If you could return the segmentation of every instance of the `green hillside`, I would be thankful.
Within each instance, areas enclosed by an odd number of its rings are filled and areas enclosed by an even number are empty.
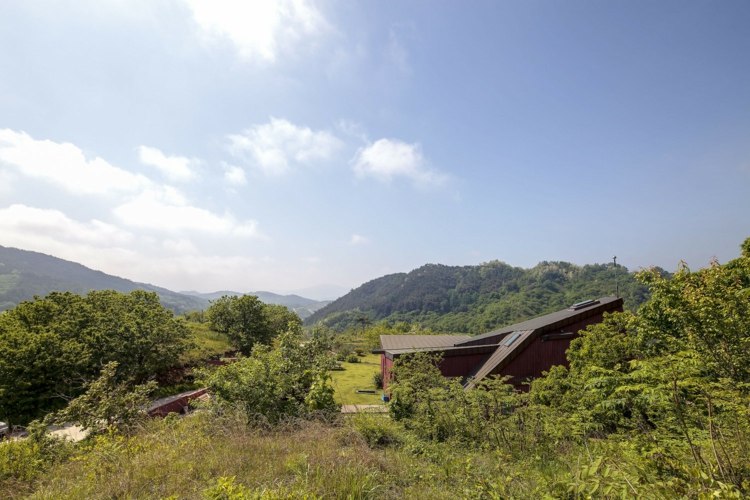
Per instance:
[[[434,330],[450,332],[481,333],[502,325],[562,308],[582,300],[615,294],[616,288],[624,299],[626,308],[634,309],[647,299],[647,288],[636,281],[627,268],[610,264],[578,265],[565,262],[543,262],[530,269],[513,267],[498,260],[475,266],[452,266],[428,264],[410,272],[387,275],[366,283],[311,315],[305,322],[310,325],[320,322],[337,330],[342,330],[359,322],[383,320],[418,322]]]
[[[92,290],[103,290],[108,289],[124,292],[140,289],[157,292],[163,305],[177,313],[198,309],[204,309],[208,303],[205,299],[177,293],[152,285],[140,283],[110,275],[88,268],[83,265],[40,253],[0,246],[0,311],[10,309],[22,301],[32,299],[35,295],[44,296],[53,291],[69,291],[82,294]]]

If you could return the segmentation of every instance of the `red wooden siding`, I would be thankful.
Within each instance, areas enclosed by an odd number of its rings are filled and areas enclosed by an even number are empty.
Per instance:
[[[547,332],[538,337],[505,366],[491,372],[494,375],[508,375],[512,377],[510,382],[520,388],[526,387],[524,383],[530,378],[535,378],[539,377],[553,366],[560,365],[569,366],[566,354],[572,340],[578,337],[578,333],[589,325],[598,323],[602,321],[602,315],[596,315],[565,327],[558,332]],[[566,332],[576,333],[570,338],[544,340],[545,335],[552,335]]]

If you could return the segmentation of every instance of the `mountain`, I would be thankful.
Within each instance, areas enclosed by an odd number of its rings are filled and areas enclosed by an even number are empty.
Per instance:
[[[647,291],[625,267],[611,264],[597,264],[580,266],[565,262],[543,262],[530,269],[513,267],[498,260],[474,266],[452,266],[428,264],[410,272],[387,275],[368,282],[317,311],[304,321],[308,326],[319,322],[340,331],[363,321],[376,321],[381,320],[418,322],[437,331],[463,333],[481,333],[503,325],[556,310],[586,299],[614,294],[617,288],[627,308],[634,309],[647,299]]]
[[[36,295],[43,296],[53,291],[69,291],[82,294],[92,290],[110,289],[125,292],[139,289],[156,292],[164,306],[179,314],[192,310],[207,309],[210,300],[214,300],[224,295],[243,295],[237,292],[223,291],[209,293],[187,292],[176,293],[167,289],[106,274],[100,271],[94,270],[77,263],[36,252],[0,246],[0,311],[12,308],[20,302],[31,299]],[[295,311],[304,319],[320,308],[330,303],[330,301],[318,301],[295,295],[282,295],[263,291],[249,293],[258,296],[262,302],[283,305]]]
[[[0,311],[12,308],[20,302],[31,299],[36,295],[44,296],[53,291],[69,291],[82,294],[92,290],[112,289],[122,292],[127,292],[138,289],[156,292],[164,306],[179,314],[190,310],[203,309],[207,306],[207,301],[197,297],[176,293],[167,289],[106,274],[100,271],[90,269],[80,264],[40,253],[0,246]]]
[[[256,295],[263,303],[282,305],[296,312],[301,318],[305,319],[321,308],[329,304],[332,301],[319,301],[303,297],[295,294],[283,295],[265,291],[249,292],[245,293],[230,291],[220,291],[207,293],[203,293],[192,291],[185,291],[181,294],[189,295],[209,301],[215,300],[225,295],[233,296],[248,295]]]
[[[287,293],[306,297],[320,301],[332,301],[339,297],[340,297],[349,292],[351,289],[339,285],[329,284],[323,284],[289,291],[285,292]]]

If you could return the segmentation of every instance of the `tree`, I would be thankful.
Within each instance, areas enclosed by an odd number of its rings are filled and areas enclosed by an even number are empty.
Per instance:
[[[68,293],[54,292],[45,297],[22,303],[0,316],[0,419],[15,424],[23,424],[65,405],[66,401],[81,394],[86,385],[98,377],[103,366],[112,361],[117,362],[116,379],[141,382],[177,364],[181,353],[189,347],[189,333],[184,323],[163,307],[154,292],[136,291],[125,294],[113,291],[94,291],[84,296]]]
[[[336,411],[337,407],[333,400],[333,393],[327,373],[332,365],[330,347],[324,339],[315,337],[305,343],[300,332],[288,331],[278,337],[273,347],[257,343],[248,357],[218,369],[206,377],[205,382],[219,406],[226,405],[239,408],[251,418],[262,417],[273,424],[286,418],[305,416],[321,411],[328,412]]]
[[[109,362],[103,368],[99,377],[87,385],[87,389],[85,393],[71,401],[66,408],[48,416],[46,422],[55,424],[75,423],[95,433],[99,433],[111,430],[116,430],[120,432],[128,432],[137,426],[146,416],[146,408],[151,395],[156,388],[156,382],[152,381],[139,385],[134,386],[129,383],[117,381],[117,362]]]
[[[255,296],[249,295],[241,296],[224,296],[213,302],[206,312],[211,329],[226,335],[232,344],[244,354],[249,354],[257,343],[269,344],[275,336],[289,329],[299,331],[301,327],[301,321],[298,315],[283,306],[277,305],[266,305]]]

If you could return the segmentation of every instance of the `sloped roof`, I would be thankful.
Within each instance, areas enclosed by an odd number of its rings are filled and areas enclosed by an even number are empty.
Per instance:
[[[416,349],[432,348],[451,347],[458,343],[471,338],[469,335],[380,335],[381,346],[383,350],[393,350]]]
[[[466,384],[466,388],[473,388],[477,383],[488,375],[498,366],[503,363],[514,355],[514,353],[522,351],[533,339],[533,334],[536,330],[523,330],[513,332],[506,337],[506,341],[501,342],[497,347],[495,351],[477,370]],[[512,343],[507,343],[512,339]]]
[[[622,304],[622,299],[617,297],[604,297],[594,301],[589,305],[575,309],[571,307],[553,312],[548,314],[530,319],[522,322],[500,328],[487,333],[472,337],[463,341],[457,342],[455,346],[463,346],[487,343],[488,339],[492,339],[494,343],[500,342],[500,340],[510,332],[531,330],[548,329],[553,329],[563,326],[567,323],[572,323],[584,318],[598,314],[604,311],[610,311]]]

